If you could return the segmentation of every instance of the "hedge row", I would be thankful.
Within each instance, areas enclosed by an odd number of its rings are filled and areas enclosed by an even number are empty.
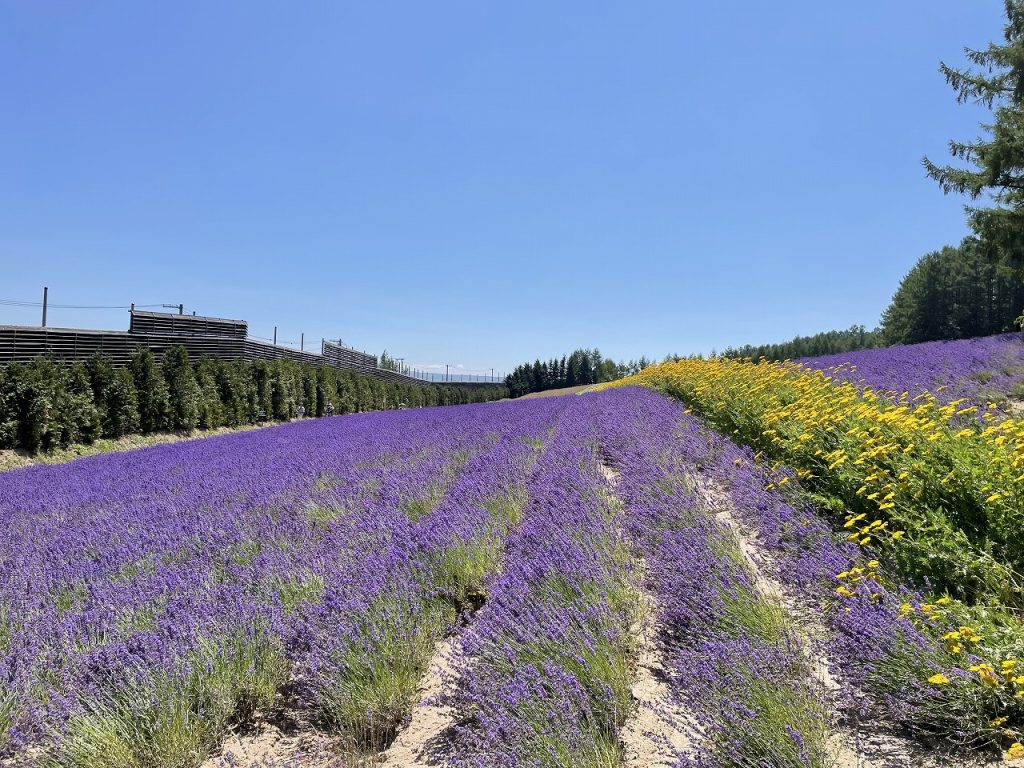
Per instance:
[[[301,404],[308,416],[323,416],[331,403],[336,414],[385,409],[479,402],[507,396],[503,386],[473,388],[393,384],[354,372],[281,360],[277,361],[228,362],[205,356],[192,363],[184,346],[171,348],[159,362],[148,349],[138,348],[127,368],[116,368],[101,354],[70,364],[41,357],[29,364],[16,364],[0,369],[0,448],[23,448],[33,452],[46,451],[76,443],[89,443],[101,437],[114,438],[133,433],[178,432],[292,419]]]

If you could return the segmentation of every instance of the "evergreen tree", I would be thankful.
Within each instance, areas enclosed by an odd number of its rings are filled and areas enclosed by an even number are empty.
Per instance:
[[[10,377],[6,368],[0,367],[0,448],[13,448],[17,444],[18,422],[18,415]]]
[[[210,357],[203,357],[195,365],[195,380],[199,390],[198,411],[198,427],[205,429],[213,429],[224,425],[227,420],[227,410],[222,399],[219,383],[219,369],[222,364]]]
[[[947,247],[922,257],[903,279],[882,319],[882,333],[886,344],[897,344],[988,335],[1014,330],[1018,309],[1024,305],[1024,280],[1005,266],[992,261],[977,239],[968,237],[957,247]]]
[[[129,369],[123,368],[115,371],[109,384],[104,391],[103,416],[103,432],[105,436],[115,438],[135,432],[139,427],[139,414],[137,393],[132,373]]]
[[[1024,0],[1005,0],[1004,39],[1002,43],[992,43],[982,50],[965,49],[973,69],[958,69],[941,62],[939,69],[955,92],[959,103],[970,102],[982,104],[992,110],[992,122],[981,124],[984,136],[973,141],[950,141],[950,154],[964,166],[938,165],[927,158],[923,161],[929,175],[938,182],[944,191],[966,194],[973,200],[989,196],[995,204],[990,207],[967,206],[970,224],[986,246],[1006,263],[1017,268],[1024,268]]]
[[[73,443],[92,443],[102,435],[102,420],[100,408],[96,405],[88,368],[85,362],[77,361],[68,370],[65,386],[60,388],[58,407],[62,425],[61,445],[69,445]]]
[[[201,392],[189,360],[188,352],[184,346],[177,345],[170,348],[164,356],[162,364],[164,378],[166,382],[169,401],[169,426],[173,431],[190,432],[199,425]]]
[[[167,386],[161,370],[156,364],[153,354],[149,349],[139,347],[133,355],[129,365],[133,378],[137,394],[139,415],[139,428],[144,434],[169,429],[169,399]]]

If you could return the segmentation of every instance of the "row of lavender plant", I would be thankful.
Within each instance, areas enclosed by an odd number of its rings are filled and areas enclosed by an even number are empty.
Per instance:
[[[349,417],[82,461],[56,468],[41,467],[8,474],[0,491],[0,523],[8,535],[0,546],[0,613],[6,619],[0,641],[0,719],[0,749],[25,755],[28,746],[43,744],[53,765],[186,765],[196,763],[217,741],[228,719],[268,705],[296,667],[304,697],[316,707],[319,678],[307,674],[328,654],[324,640],[351,628],[346,606],[361,606],[396,583],[385,576],[400,565],[406,575],[432,514],[415,521],[403,502],[459,481],[450,472],[487,445],[507,445],[540,436],[558,408],[544,403],[528,411],[471,408]],[[508,452],[489,451],[506,479],[521,468],[521,449],[510,447]],[[444,547],[419,547],[431,562]],[[417,599],[407,589],[391,606]]]
[[[625,508],[631,537],[645,559],[644,583],[654,599],[661,646],[674,693],[693,718],[680,726],[690,731],[694,746],[679,757],[680,765],[792,768],[830,765],[827,747],[828,709],[791,625],[779,604],[761,590],[730,526],[717,519],[703,500],[706,492],[725,480],[715,460],[716,451],[704,432],[675,403],[646,390],[634,388],[597,394],[595,406],[600,412],[602,448],[619,473],[618,494]]]
[[[490,588],[488,602],[463,642],[467,670],[458,679],[454,701],[462,719],[455,765],[492,767],[575,766],[610,768],[620,762],[618,732],[632,705],[630,686],[634,639],[630,632],[640,606],[626,539],[600,467],[590,398],[572,398],[531,478],[524,522],[510,538],[503,572]]]
[[[849,720],[876,719],[910,731],[939,736],[956,745],[1006,746],[1020,741],[1024,722],[1024,679],[1015,675],[1016,660],[1024,656],[1024,637],[1019,636],[1017,621],[1006,621],[999,610],[968,607],[947,597],[930,597],[908,587],[848,536],[834,530],[807,501],[796,476],[782,467],[769,468],[756,461],[752,451],[705,431],[708,453],[721,477],[727,478],[730,497],[745,521],[759,532],[759,544],[772,553],[776,577],[804,607],[820,615],[829,630],[825,651],[831,659],[835,676],[846,684],[839,702]],[[993,658],[1009,659],[1000,673],[987,662]]]
[[[796,476],[782,468],[769,468],[758,462],[750,448],[740,447],[686,414],[679,420],[677,449],[684,451],[684,466],[696,467],[727,492],[733,510],[757,535],[757,545],[772,554],[768,562],[772,575],[807,614],[819,617],[826,631],[817,651],[830,661],[832,674],[842,685],[836,706],[849,721],[868,719],[911,731],[937,735],[957,744],[988,743],[1006,748],[1019,743],[1024,717],[1024,678],[1017,683],[1016,660],[1024,656],[1024,639],[1014,632],[1014,622],[1002,622],[998,613],[972,610],[946,597],[932,598],[908,589],[842,531],[836,531],[806,500]],[[668,412],[660,421],[651,421],[632,441],[633,447],[645,445],[645,435],[663,436],[671,425]],[[649,403],[636,409],[649,417],[665,409],[681,410],[651,393],[636,391]],[[622,473],[625,478],[637,477],[636,470]],[[988,663],[993,657],[1004,660],[1001,665]]]
[[[928,342],[917,344],[855,351],[797,361],[811,368],[830,372],[841,380],[887,392],[907,392],[911,398],[927,390],[947,402],[961,399],[982,405],[991,400],[1003,400],[1007,394],[1019,398],[1024,397],[1024,337],[1015,333],[973,339]]]
[[[501,559],[506,536],[520,521],[526,475],[558,410],[555,403],[494,411],[487,438],[488,447],[471,455],[464,453],[430,485],[420,485],[420,492],[387,501],[381,510],[392,527],[363,528],[365,517],[337,525],[321,543],[322,554],[329,562],[323,577],[329,585],[321,601],[305,605],[292,631],[295,659],[308,707],[345,736],[348,749],[371,754],[386,748],[409,713],[411,702],[437,642],[452,630],[458,617],[471,611]],[[355,545],[366,559],[356,573],[340,554]],[[366,537],[387,531],[384,538],[372,542]]]

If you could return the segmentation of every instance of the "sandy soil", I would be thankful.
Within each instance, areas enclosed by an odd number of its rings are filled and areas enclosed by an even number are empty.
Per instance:
[[[226,739],[219,755],[208,758],[200,768],[347,768],[347,762],[335,752],[332,739],[328,736],[314,731],[306,731],[288,735],[275,726],[265,724],[250,733],[233,734]]]
[[[656,606],[650,604],[648,614],[642,621],[638,630],[638,645],[639,653],[632,692],[636,705],[623,727],[620,736],[622,747],[624,768],[670,768],[677,764],[677,756],[690,750],[691,744],[687,723],[693,721],[684,710],[673,702],[661,660],[661,653],[658,643],[659,629],[655,620]]]
[[[449,734],[456,721],[454,708],[446,703],[443,694],[457,677],[460,664],[460,650],[457,636],[441,641],[436,650],[420,687],[420,702],[413,712],[410,723],[398,734],[394,742],[383,755],[382,766],[389,768],[401,768],[416,766],[445,766],[449,764],[447,756],[451,754],[452,744]]]
[[[694,721],[686,711],[674,702],[665,677],[661,648],[659,644],[660,629],[657,623],[657,606],[653,595],[644,593],[642,597],[644,605],[643,614],[632,629],[638,652],[633,684],[631,690],[635,704],[620,733],[623,761],[623,768],[670,768],[677,764],[678,756],[690,750],[691,742],[688,733],[693,729],[687,726]],[[602,463],[601,470],[613,493],[617,482],[618,474],[612,467]]]

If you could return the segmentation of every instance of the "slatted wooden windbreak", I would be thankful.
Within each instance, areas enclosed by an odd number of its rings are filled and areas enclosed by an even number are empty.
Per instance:
[[[343,370],[353,370],[385,381],[426,386],[427,382],[376,366],[376,357],[325,341],[323,355],[236,336],[203,335],[195,333],[124,332],[25,326],[0,326],[0,365],[29,362],[42,355],[65,361],[83,360],[100,351],[110,358],[115,366],[126,366],[138,346],[150,349],[158,358],[173,346],[180,345],[186,348],[191,358],[210,356],[225,360],[288,359],[317,366],[330,365]]]
[[[190,315],[131,310],[129,333],[136,334],[142,333],[202,335],[246,339],[248,335],[248,326],[246,321]]]
[[[26,326],[0,325],[0,365],[30,362],[41,355],[66,361],[85,360],[97,352],[107,355],[116,367],[126,365],[138,347],[149,348],[158,358],[174,345],[184,346],[192,359],[207,356],[227,360],[286,359],[318,366],[329,365],[339,369],[354,371],[393,383],[426,386],[437,384],[461,386],[487,385],[488,382],[434,382],[378,367],[376,357],[335,342],[323,341],[321,355],[249,338],[247,321],[189,315],[141,311],[132,309],[129,332]]]

